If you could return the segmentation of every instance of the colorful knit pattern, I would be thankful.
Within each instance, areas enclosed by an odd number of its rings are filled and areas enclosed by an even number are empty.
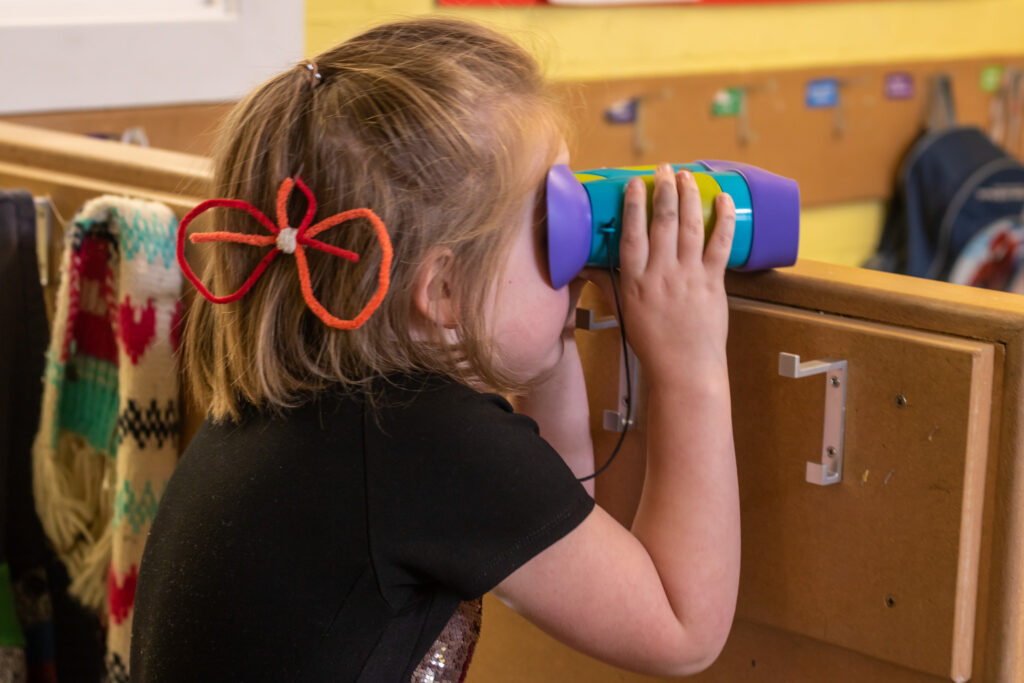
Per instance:
[[[161,408],[155,398],[146,405],[140,405],[130,398],[117,418],[117,429],[119,441],[132,438],[141,450],[151,443],[160,449],[166,442],[177,439],[180,429],[177,401],[167,400]]]
[[[115,456],[116,440],[115,426],[117,418],[118,394],[118,370],[115,364],[82,353],[76,355],[71,363],[62,365],[50,359],[47,377],[53,381],[59,381],[64,393],[59,403],[59,420],[53,424],[55,429],[65,429],[83,436],[91,447],[111,458]]]
[[[34,450],[34,485],[40,520],[72,577],[71,592],[89,607],[107,611],[109,680],[127,680],[135,583],[146,537],[161,496],[177,461],[180,414],[175,354],[180,316],[181,274],[175,259],[176,218],[168,208],[157,203],[105,195],[83,205],[69,228],[49,350],[41,422]]]
[[[145,307],[132,307],[130,296],[126,296],[118,310],[118,326],[120,338],[133,364],[138,364],[139,360],[154,339],[156,332],[156,314],[152,299],[147,300]]]
[[[126,522],[131,526],[134,533],[138,534],[154,519],[158,506],[158,500],[162,497],[163,489],[159,497],[154,493],[151,482],[147,481],[142,492],[136,493],[133,489],[131,484],[126,480],[115,496],[115,508],[113,522],[115,528],[119,527]]]
[[[107,672],[106,683],[129,683],[129,677],[128,668],[124,660],[115,653],[108,653],[106,657],[106,664]]]
[[[132,566],[127,574],[119,577],[112,566],[108,574],[108,584],[107,584],[110,607],[109,615],[112,623],[121,624],[126,620],[133,608],[138,576],[136,567]]]
[[[158,256],[162,261],[162,266],[166,269],[172,268],[175,260],[175,240],[168,241],[166,232],[168,227],[165,213],[159,205],[151,204],[147,206],[138,205],[130,207],[111,207],[111,213],[119,223],[122,251],[126,258],[133,259],[140,248],[144,251],[148,263],[152,265]],[[173,234],[177,226],[176,221],[171,229]]]

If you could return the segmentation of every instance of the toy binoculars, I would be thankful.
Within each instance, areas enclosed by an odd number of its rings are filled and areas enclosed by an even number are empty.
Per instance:
[[[618,247],[622,224],[622,208],[626,185],[632,177],[639,176],[646,182],[649,202],[652,195],[655,166],[596,169],[573,173],[566,165],[554,165],[547,176],[548,265],[553,287],[560,288],[569,282],[586,266],[606,267],[619,265]],[[799,237],[799,188],[795,181],[746,164],[725,161],[704,160],[693,163],[672,165],[675,171],[686,169],[692,172],[699,188],[703,208],[706,238],[714,226],[713,202],[718,193],[725,192],[732,197],[736,210],[736,227],[727,267],[743,270],[758,270],[792,265],[796,261]]]

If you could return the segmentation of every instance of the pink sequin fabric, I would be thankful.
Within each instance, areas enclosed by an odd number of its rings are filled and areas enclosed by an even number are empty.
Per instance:
[[[413,673],[410,683],[460,683],[464,681],[475,646],[480,633],[482,618],[482,598],[461,603],[437,639]]]

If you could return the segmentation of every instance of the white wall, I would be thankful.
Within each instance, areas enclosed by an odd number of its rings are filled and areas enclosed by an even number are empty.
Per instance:
[[[0,114],[184,103],[219,102],[237,99],[258,83],[302,58],[304,47],[304,0],[0,0]]]

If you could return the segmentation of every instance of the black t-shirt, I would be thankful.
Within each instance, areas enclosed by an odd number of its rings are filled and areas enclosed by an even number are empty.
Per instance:
[[[406,681],[461,601],[481,596],[521,565],[577,526],[591,512],[594,503],[555,451],[539,436],[536,424],[496,395],[482,394],[442,377],[423,376],[388,384],[376,410],[357,397],[331,390],[279,417],[249,409],[239,422],[204,423],[186,450],[162,498],[141,563],[135,609],[130,666],[133,681]]]

